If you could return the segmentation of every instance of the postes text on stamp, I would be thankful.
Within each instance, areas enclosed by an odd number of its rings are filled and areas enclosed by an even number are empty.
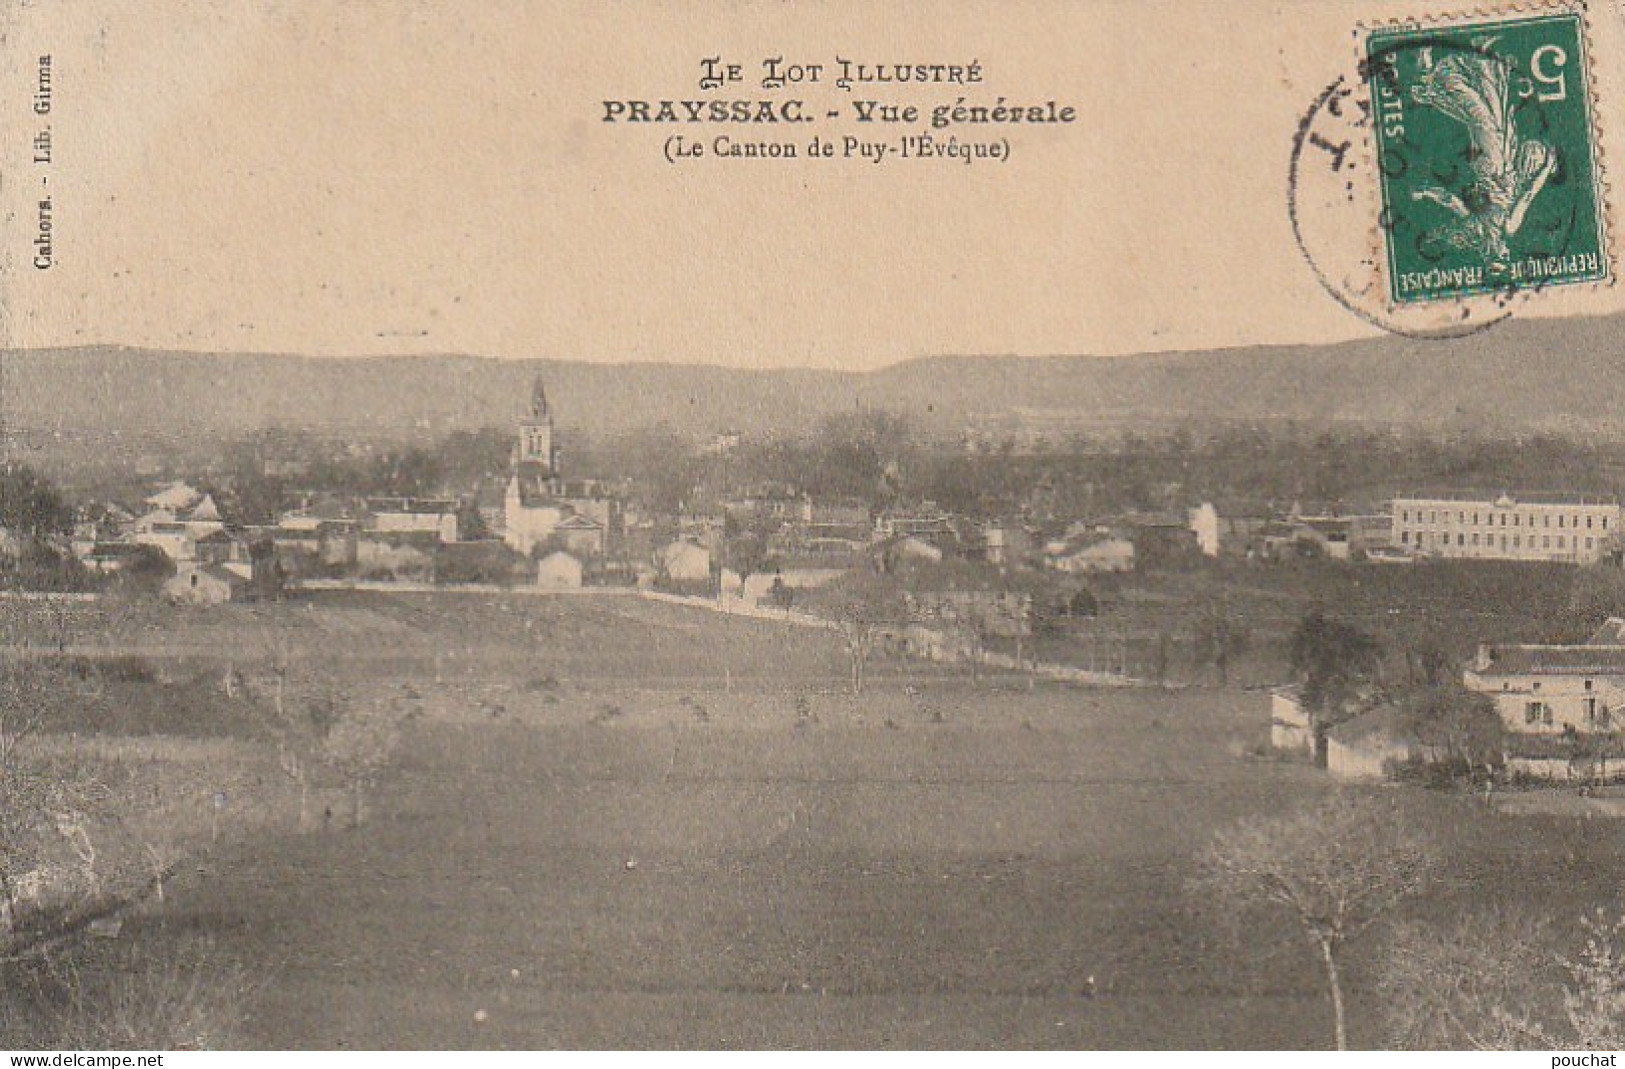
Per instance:
[[[1610,272],[1582,16],[1569,10],[1524,17],[1373,29],[1366,38],[1364,56],[1370,89],[1390,301],[1400,305],[1608,279]]]

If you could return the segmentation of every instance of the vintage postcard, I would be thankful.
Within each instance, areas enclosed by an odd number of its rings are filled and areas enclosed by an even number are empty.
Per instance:
[[[1612,879],[1625,856],[1625,347],[1620,184],[1625,172],[1625,3],[1620,0],[910,0],[906,1],[0,0],[0,1046],[17,1051],[596,1049],[1609,1050],[1625,1045],[1625,908]]]

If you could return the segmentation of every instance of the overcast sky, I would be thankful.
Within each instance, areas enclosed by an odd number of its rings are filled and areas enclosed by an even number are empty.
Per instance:
[[[1358,337],[1370,331],[1320,289],[1295,249],[1286,212],[1287,163],[1296,124],[1323,87],[1350,65],[1357,19],[1421,10],[1422,4],[1234,0],[876,4],[507,2],[26,2],[9,8],[6,119],[5,327],[11,347],[113,343],[169,348],[351,355],[410,352],[864,368],[937,353],[1117,353]],[[601,121],[604,99],[697,99],[701,57],[735,57],[752,80],[712,96],[806,98],[821,112],[863,99],[954,103],[955,87],[840,92],[829,85],[765,94],[753,83],[762,57],[981,64],[984,80],[967,97],[1075,106],[1072,125],[996,131],[1013,146],[1009,163],[696,160],[670,166],[660,152],[669,133],[752,140],[757,129],[610,126]],[[1540,296],[1524,314],[1598,313],[1621,307],[1618,289]],[[54,266],[31,267],[39,176],[50,178]],[[42,120],[29,110],[39,53],[52,54],[53,114]],[[1592,16],[1595,50],[1618,49],[1625,19],[1599,0]],[[803,145],[815,134],[862,133],[849,117],[762,135]],[[52,123],[51,165],[29,162],[28,131],[41,120]],[[1603,122],[1617,132],[1625,117],[1606,85]]]

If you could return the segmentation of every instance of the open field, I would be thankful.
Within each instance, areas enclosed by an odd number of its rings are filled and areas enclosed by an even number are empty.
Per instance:
[[[1069,635],[1040,638],[1039,657],[1060,663],[1114,665],[1126,658],[1130,674],[1152,675],[1160,634],[1169,636],[1168,680],[1210,682],[1214,670],[1196,662],[1192,641],[1194,623],[1217,602],[1251,634],[1250,646],[1232,666],[1232,680],[1253,686],[1280,682],[1289,676],[1284,641],[1305,613],[1317,609],[1354,624],[1380,638],[1393,661],[1400,661],[1404,647],[1431,641],[1464,661],[1479,642],[1577,641],[1587,636],[1590,622],[1571,611],[1571,594],[1577,587],[1597,579],[1595,571],[1554,564],[1483,561],[1428,561],[1410,565],[1369,565],[1320,560],[1290,560],[1272,564],[1227,562],[1178,571],[1095,578],[1103,609],[1097,618],[1068,622]]]
[[[223,849],[172,889],[170,909],[133,927],[137,940],[201,931],[274,976],[247,1027],[248,1042],[274,1047],[797,1047],[1314,1047],[1329,1041],[1328,1006],[1298,935],[1271,920],[1244,928],[1245,946],[1228,945],[1185,888],[1192,857],[1218,828],[1243,815],[1280,812],[1330,787],[1310,768],[1243,757],[1268,728],[1263,695],[1235,690],[1092,691],[965,677],[894,664],[860,699],[839,692],[840,656],[826,636],[640,602],[528,599],[523,605],[371,596],[314,602],[309,632],[327,635],[333,618],[396,620],[402,629],[353,631],[332,659],[415,712],[404,749],[363,829],[282,838]],[[1593,905],[1625,848],[1606,820],[1497,815],[1465,796],[1393,791],[1449,848],[1449,872],[1415,909],[1425,916],[1515,900],[1565,923]],[[1367,943],[1350,961],[1354,1042],[1377,1046]],[[466,673],[421,660],[439,639],[488,636]],[[236,635],[260,618],[233,610],[203,613],[178,633]]]
[[[844,658],[834,637],[621,596],[547,597],[519,594],[319,592],[271,605],[228,605],[205,611],[110,598],[88,605],[7,604],[0,614],[0,648],[24,643],[48,653],[63,648],[93,656],[151,655],[176,668],[253,670],[283,648],[310,664],[339,663],[351,678],[511,681],[543,676],[616,685],[634,680],[666,687],[703,686],[713,678],[747,681],[756,676],[811,685],[844,679]],[[1103,610],[1097,618],[1066,621],[1064,634],[1039,636],[1036,655],[1048,662],[1153,676],[1160,636],[1168,636],[1166,678],[1175,683],[1212,682],[1214,671],[1195,657],[1194,630],[1201,616],[1218,602],[1251,636],[1250,646],[1232,665],[1232,681],[1256,687],[1287,679],[1284,640],[1306,612],[1320,608],[1378,635],[1396,661],[1404,648],[1427,640],[1465,659],[1478,642],[1577,640],[1589,629],[1571,610],[1571,594],[1595,576],[1568,566],[1501,562],[1428,562],[1407,566],[1356,565],[1323,561],[1206,564],[1184,571],[1094,577]],[[882,674],[941,674],[943,670],[896,664],[876,666]],[[994,648],[1015,652],[1009,640],[993,640]]]

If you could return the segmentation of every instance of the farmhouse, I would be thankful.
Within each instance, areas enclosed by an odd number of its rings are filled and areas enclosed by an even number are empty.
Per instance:
[[[1541,775],[1567,775],[1572,762],[1599,748],[1606,749],[1615,742],[1613,733],[1625,704],[1625,646],[1618,641],[1625,630],[1625,621],[1611,619],[1587,643],[1575,645],[1481,645],[1475,659],[1462,674],[1465,687],[1491,697],[1507,733],[1508,766]]]
[[[1610,730],[1616,712],[1625,708],[1625,645],[1588,643],[1579,645],[1482,645],[1476,658],[1463,674],[1466,687],[1491,696],[1508,732],[1556,735],[1564,732]]]
[[[129,541],[158,548],[174,561],[185,562],[196,559],[197,541],[224,529],[222,515],[212,496],[198,493],[183,484],[175,484],[153,498],[168,501],[180,500],[184,495],[181,488],[193,495],[186,505],[159,505],[129,523],[127,536]]]

